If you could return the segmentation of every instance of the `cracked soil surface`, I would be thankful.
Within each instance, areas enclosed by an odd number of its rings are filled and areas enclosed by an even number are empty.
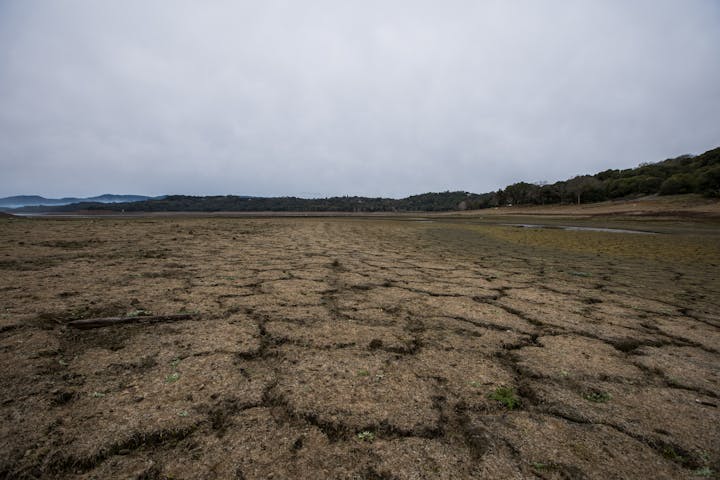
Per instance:
[[[411,218],[136,218],[132,219],[0,219],[0,478],[276,479],[287,478],[385,479],[542,478],[547,479],[718,478],[720,457],[720,226],[685,222],[678,232],[665,225],[661,235],[532,229],[475,223],[466,218],[417,221]],[[66,325],[73,319],[121,315],[137,316],[137,322],[90,330],[77,330]],[[195,313],[191,320],[152,323],[141,320],[145,314]]]

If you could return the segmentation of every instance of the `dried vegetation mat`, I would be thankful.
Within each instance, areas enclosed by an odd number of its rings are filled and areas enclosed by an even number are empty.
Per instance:
[[[653,236],[555,230],[535,232],[500,226],[402,220],[269,218],[137,218],[57,220],[0,218],[0,479],[252,479],[279,478],[400,479],[540,478],[547,479],[717,478],[720,464],[720,228]],[[89,330],[71,328],[69,321],[107,316],[139,319]],[[180,315],[175,321],[143,322],[143,316]]]

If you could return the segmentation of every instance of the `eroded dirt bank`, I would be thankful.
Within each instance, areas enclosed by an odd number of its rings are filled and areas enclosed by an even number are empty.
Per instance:
[[[720,235],[707,225],[695,235],[687,224],[677,234],[648,235],[524,229],[496,225],[357,219],[301,219],[143,218],[59,220],[0,219],[0,478],[115,478],[176,479],[353,478],[364,479],[475,478],[698,478],[716,476],[720,468]],[[66,326],[73,319],[115,315],[173,314],[195,312],[197,319],[174,322],[129,324],[83,331]]]

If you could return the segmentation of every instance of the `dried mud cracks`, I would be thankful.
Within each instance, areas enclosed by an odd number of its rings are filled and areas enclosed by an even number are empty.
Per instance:
[[[327,219],[148,219],[128,221],[5,221],[0,230],[3,309],[0,326],[0,478],[237,478],[363,478],[367,479],[474,478],[689,478],[714,476],[720,468],[720,335],[717,264],[672,265],[641,258],[599,256],[531,248],[493,236],[493,226],[472,230],[459,226],[413,222]],[[147,325],[142,323],[78,332],[64,325],[68,320],[101,315],[146,313],[198,312],[197,320]]]

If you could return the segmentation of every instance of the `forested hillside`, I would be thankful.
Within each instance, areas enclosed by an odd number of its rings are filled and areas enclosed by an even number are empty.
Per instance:
[[[444,211],[455,210],[464,201],[479,201],[480,197],[466,192],[443,192],[417,195],[401,199],[357,197],[344,196],[319,199],[307,199],[295,197],[260,197],[220,196],[195,196],[173,195],[161,199],[127,203],[112,204],[80,203],[58,207],[28,207],[12,211],[18,212],[68,212],[82,210],[123,211],[127,212],[200,211],[204,212],[223,211],[272,211],[276,212],[291,211],[320,212],[383,212],[406,211]]]
[[[139,211],[153,212],[174,211],[240,211],[375,212],[416,211],[445,211],[488,208],[505,205],[557,204],[568,203],[589,203],[622,198],[657,194],[664,195],[695,193],[711,197],[720,197],[720,147],[697,156],[685,155],[655,163],[642,164],[635,168],[620,170],[606,170],[593,175],[584,175],[550,184],[518,182],[495,192],[476,194],[461,191],[419,194],[401,199],[348,196],[313,199],[293,197],[202,196],[171,195],[166,197],[135,202],[108,204],[86,202],[54,207],[29,207],[12,210],[18,212],[57,212],[82,210]]]
[[[655,163],[642,164],[635,168],[620,170],[606,170],[594,175],[584,175],[546,185],[521,182],[510,185],[499,191],[481,195],[468,204],[468,208],[484,208],[501,205],[580,203],[590,203],[627,197],[657,194],[664,195],[695,193],[711,197],[720,197],[720,147],[698,156],[685,155]]]

